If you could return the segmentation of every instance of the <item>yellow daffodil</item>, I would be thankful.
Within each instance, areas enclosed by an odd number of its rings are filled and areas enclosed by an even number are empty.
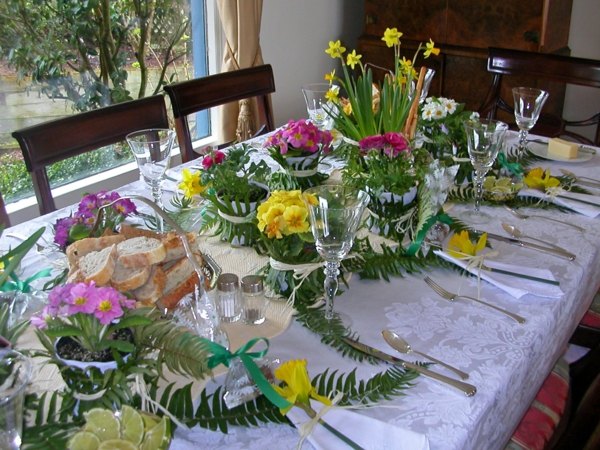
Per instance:
[[[342,110],[344,114],[348,116],[352,115],[352,106],[350,102],[346,99],[342,99],[341,102],[342,106]]]
[[[426,43],[426,48],[424,52],[424,57],[427,58],[432,54],[436,55],[436,56],[440,54],[440,49],[435,47],[435,45],[431,37],[428,43]]]
[[[459,233],[455,233],[449,240],[447,248],[449,254],[456,258],[465,258],[465,256],[476,256],[478,252],[479,252],[485,248],[487,240],[487,233],[483,233],[480,237],[477,243],[471,241],[470,236],[468,231],[464,230]]]
[[[334,69],[329,73],[325,74],[325,80],[331,82],[335,80],[335,69]]]
[[[285,230],[284,234],[288,235],[296,233],[305,233],[309,231],[308,214],[307,208],[296,205],[291,205],[284,211],[283,216],[285,223]]]
[[[400,41],[400,37],[402,37],[403,33],[399,32],[395,27],[393,28],[387,28],[384,33],[382,39],[386,44],[389,48],[395,45],[399,45]]]
[[[549,169],[545,170],[540,167],[538,167],[533,169],[528,172],[524,179],[525,184],[532,189],[536,189],[544,191],[548,189],[560,186],[560,182],[557,178],[551,177],[551,173]]]
[[[342,46],[341,42],[342,41],[339,40],[335,41],[329,41],[329,47],[324,51],[328,54],[333,58],[341,58],[344,53],[346,50],[346,48]]]
[[[407,74],[411,73],[413,69],[413,65],[411,60],[405,58],[405,57],[401,57],[403,58],[399,61],[401,73]]]
[[[339,93],[339,89],[335,88],[331,88],[326,92],[325,96],[327,100],[331,102],[336,103],[339,101],[338,95]]]
[[[200,172],[192,172],[188,169],[183,169],[182,174],[182,181],[178,186],[183,192],[184,196],[190,198],[196,195],[200,195],[206,190],[207,186],[202,185],[200,177],[201,176]]]
[[[331,405],[331,401],[326,397],[318,394],[316,390],[311,384],[306,367],[307,363],[306,360],[291,360],[284,363],[275,370],[274,374],[276,378],[284,382],[286,386],[282,387],[275,385],[273,386],[277,393],[283,397],[289,402],[294,405],[310,406],[309,399],[312,398],[326,405]],[[280,411],[285,415],[291,408],[291,406]]]
[[[348,66],[352,69],[354,69],[356,64],[359,64],[362,57],[362,55],[356,54],[355,50],[351,51],[353,52],[347,54],[347,60],[346,62]]]

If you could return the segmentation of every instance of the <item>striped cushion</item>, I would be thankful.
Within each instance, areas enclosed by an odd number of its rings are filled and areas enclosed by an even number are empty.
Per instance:
[[[505,450],[543,450],[552,437],[566,408],[569,392],[569,365],[561,358],[557,363],[550,374],[546,379],[529,408],[526,412],[506,447]]]
[[[582,319],[580,324],[593,328],[600,329],[600,290],[595,296],[592,304]]]

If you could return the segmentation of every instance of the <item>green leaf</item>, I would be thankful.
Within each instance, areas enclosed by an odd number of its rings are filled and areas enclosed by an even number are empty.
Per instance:
[[[0,257],[0,262],[4,263],[5,269],[0,274],[0,287],[4,284],[9,277],[19,265],[24,256],[28,253],[45,231],[46,227],[42,227],[35,232],[28,238],[17,246]]]

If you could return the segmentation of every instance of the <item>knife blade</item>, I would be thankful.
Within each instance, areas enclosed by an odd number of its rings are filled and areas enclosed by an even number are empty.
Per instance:
[[[495,239],[525,248],[536,250],[564,258],[573,261],[577,256],[563,249],[548,247],[511,237],[508,237],[488,232],[485,232],[489,238]],[[483,231],[479,231],[479,233],[483,233]]]
[[[569,196],[562,195],[558,194],[560,195],[556,195],[556,197],[561,198],[567,200],[575,201],[581,203],[598,207],[600,207],[600,204],[586,200]]]
[[[368,345],[347,337],[340,338],[346,343],[357,350],[367,354],[388,363],[395,365],[400,365],[406,369],[411,369],[425,376],[447,384],[461,391],[468,397],[472,396],[477,392],[477,388],[472,385],[435,372],[413,363],[408,362],[377,349]]]

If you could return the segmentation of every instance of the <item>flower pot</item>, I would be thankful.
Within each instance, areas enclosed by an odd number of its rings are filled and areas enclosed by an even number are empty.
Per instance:
[[[283,159],[287,165],[285,168],[290,175],[294,177],[299,187],[303,190],[323,183],[328,177],[328,175],[318,172],[318,167],[321,154],[319,151],[315,153],[308,153],[302,156],[286,156]]]
[[[404,238],[405,232],[403,224],[404,218],[416,204],[417,191],[417,187],[413,186],[405,193],[401,195],[389,192],[382,192],[377,194],[367,188],[371,198],[371,200],[368,206],[370,214],[367,223],[369,230],[373,233],[401,242]]]

